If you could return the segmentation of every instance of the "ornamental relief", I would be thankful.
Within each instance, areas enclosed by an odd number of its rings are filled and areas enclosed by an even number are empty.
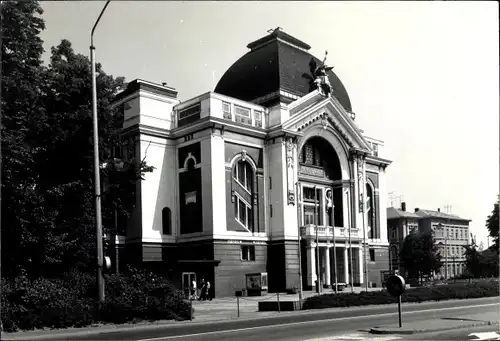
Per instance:
[[[357,166],[358,180],[361,182],[363,182],[364,175],[363,171],[364,167],[363,168],[364,161],[362,159],[358,159]]]
[[[287,205],[295,205],[295,189],[294,178],[295,180],[294,171],[294,151],[296,148],[296,143],[291,138],[287,138],[285,142],[286,169],[287,169],[286,173],[287,179]]]

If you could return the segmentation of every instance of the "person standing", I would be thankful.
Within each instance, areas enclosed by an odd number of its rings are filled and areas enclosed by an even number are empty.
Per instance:
[[[208,280],[206,283],[206,291],[205,295],[206,299],[211,300],[212,300],[210,292],[210,283]]]
[[[192,299],[197,299],[197,284],[195,279],[192,280],[191,289],[191,293]]]

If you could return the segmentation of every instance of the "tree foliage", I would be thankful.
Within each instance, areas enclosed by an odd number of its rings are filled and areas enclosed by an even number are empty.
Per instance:
[[[408,235],[404,241],[400,253],[400,258],[403,266],[407,273],[407,277],[417,279],[425,275],[430,275],[434,272],[438,272],[442,266],[441,257],[432,232],[416,232]]]
[[[23,268],[30,277],[55,275],[73,267],[87,268],[91,266],[95,256],[93,152],[90,61],[87,57],[74,51],[69,41],[63,39],[58,46],[52,48],[49,66],[41,63],[42,43],[39,34],[44,28],[43,20],[38,16],[43,12],[37,2],[4,2],[4,39],[2,67],[3,105],[2,149],[3,157],[3,174],[2,195],[10,200],[2,200],[2,268],[4,275],[16,276]],[[115,210],[121,215],[127,215],[133,207],[135,185],[144,172],[153,171],[143,160],[135,160],[133,155],[127,155],[122,159],[116,159],[112,151],[123,146],[118,128],[123,120],[122,113],[111,106],[114,97],[124,86],[124,78],[107,75],[98,63],[96,67],[98,99],[100,160],[105,166],[101,172],[101,180],[105,185],[102,193],[103,221],[106,227],[113,231]]]
[[[464,246],[465,250],[466,264],[465,272],[466,276],[475,278],[488,277],[498,277],[499,273],[499,265],[498,252],[491,248],[483,251],[479,250],[473,238],[471,245]]]
[[[494,205],[494,207],[491,214],[487,217],[486,224],[489,234],[490,237],[493,238],[493,244],[491,248],[498,253],[499,247],[499,202],[497,201]]]

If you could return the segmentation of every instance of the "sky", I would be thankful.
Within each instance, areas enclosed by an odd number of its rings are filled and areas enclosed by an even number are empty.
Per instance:
[[[369,136],[385,141],[384,157],[394,161],[387,169],[387,190],[407,203],[407,209],[421,208],[445,211],[445,205],[450,205],[452,213],[471,220],[471,231],[487,246],[485,222],[499,193],[499,110],[499,16],[497,2],[420,1],[416,2],[302,2],[142,1],[111,1],[95,33],[96,58],[107,73],[131,80],[138,78],[159,83],[164,82],[178,90],[180,99],[185,100],[214,89],[217,82],[228,68],[247,51],[246,44],[266,35],[268,30],[278,27],[312,46],[310,52],[321,59],[328,49],[328,62],[347,89],[356,117],[356,122]],[[64,39],[70,40],[76,52],[89,55],[90,31],[103,6],[105,1],[48,1],[42,3],[47,29],[42,33],[47,59],[51,48]]]

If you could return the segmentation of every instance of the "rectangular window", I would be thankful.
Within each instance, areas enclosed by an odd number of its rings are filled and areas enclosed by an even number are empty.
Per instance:
[[[304,206],[304,225],[314,224],[314,207],[310,206]]]
[[[114,158],[122,159],[123,157],[123,147],[121,144],[113,147],[112,156]]]
[[[255,261],[255,246],[251,245],[242,245],[241,248],[241,260],[244,261]]]
[[[231,111],[231,104],[226,102],[222,102],[222,105],[223,117],[227,119],[231,119],[232,118]]]
[[[375,261],[375,250],[373,249],[369,249],[369,253],[370,261],[373,262]]]
[[[304,223],[305,225],[312,224],[316,223],[319,227],[323,225],[323,214],[324,208],[322,194],[322,189],[316,189],[316,206],[315,203],[315,193],[314,188],[307,187],[303,187],[303,194],[302,201],[303,199]],[[316,210],[316,221],[314,221],[314,213]]]
[[[262,112],[260,111],[254,111],[254,116],[255,126],[261,128],[262,126]]]
[[[246,210],[246,206],[243,201],[239,200],[239,220],[242,224],[246,226],[246,214],[247,214]]]
[[[238,106],[235,106],[235,116],[236,122],[238,122],[246,124],[251,124],[251,114],[250,116],[251,111],[250,109]]]

